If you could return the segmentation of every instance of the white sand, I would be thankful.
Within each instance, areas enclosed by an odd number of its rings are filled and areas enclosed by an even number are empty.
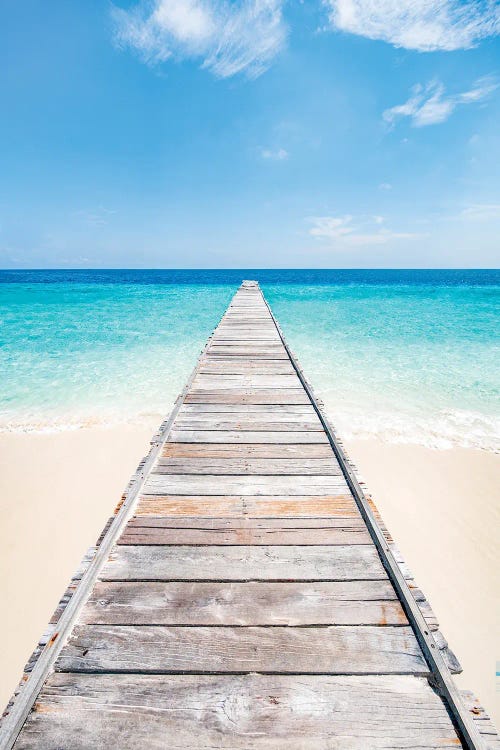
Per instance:
[[[474,690],[500,725],[500,707],[495,688],[495,661],[500,660],[498,599],[500,563],[497,539],[500,528],[500,491],[494,480],[499,474],[500,456],[471,450],[433,451],[421,447],[397,446],[371,441],[351,441],[347,447],[358,465],[393,536],[440,619],[442,630],[464,666],[465,673],[459,679],[461,686]],[[149,438],[158,426],[153,419],[148,425],[85,429],[57,434],[0,434],[0,594],[4,612],[0,622],[0,704],[5,705],[12,692],[27,660],[87,547],[94,543],[141,457],[149,450]]]
[[[22,670],[87,548],[94,544],[140,460],[149,451],[149,441],[158,424],[109,428],[93,428],[50,434],[0,434],[0,600],[3,604],[0,622],[0,712],[9,699],[21,676]]]
[[[498,542],[500,527],[500,455],[467,449],[437,451],[417,446],[398,446],[374,440],[350,441],[347,446],[350,456],[356,463],[372,494],[382,516],[417,581],[429,600],[439,620],[441,629],[465,671],[457,679],[460,688],[474,691],[500,727],[500,694],[495,691],[496,662],[500,660],[500,548]]]

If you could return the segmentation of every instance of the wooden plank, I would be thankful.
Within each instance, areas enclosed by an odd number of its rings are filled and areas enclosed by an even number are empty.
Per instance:
[[[255,361],[237,357],[228,357],[221,361],[221,358],[212,357],[204,360],[199,369],[200,373],[219,373],[232,374],[250,374],[255,372],[259,372],[271,374],[293,374],[294,370],[288,362],[284,360],[260,360],[261,366],[259,367]]]
[[[166,443],[162,451],[162,457],[171,457],[186,458],[190,457],[211,458],[222,458],[227,457],[231,458],[306,459],[331,458],[331,447],[327,444],[303,444],[299,445],[291,444],[240,444],[234,443],[230,444],[216,443]]]
[[[306,424],[310,426],[304,429],[324,430],[316,414],[298,410],[299,405],[283,405],[281,410],[267,410],[266,405],[252,404],[247,405],[229,404],[230,405],[195,404],[191,405],[194,411],[184,411],[179,416],[176,422],[193,422],[197,424],[204,422],[209,426],[201,425],[200,429],[211,429],[210,425],[221,421],[234,422],[238,425],[242,422],[260,423],[283,423],[293,430],[293,423]],[[205,407],[210,405],[213,409],[230,406],[232,410],[223,412],[199,410],[199,407]],[[252,411],[246,411],[245,406],[257,407]],[[253,424],[249,429],[253,430]]]
[[[222,348],[233,349],[245,349],[251,353],[256,352],[259,357],[260,351],[268,351],[272,353],[279,353],[285,351],[282,343],[278,337],[275,341],[263,342],[256,342],[240,340],[241,341],[214,342],[213,339],[207,351],[207,357],[211,353],[215,353]]]
[[[143,517],[135,517],[127,526],[118,543],[134,545],[262,545],[326,545],[371,544],[371,539],[359,519],[342,519],[343,523],[334,526],[324,523],[305,526],[288,526],[282,520],[270,526],[247,524],[241,519],[238,525],[234,524],[229,528],[225,526],[200,526],[196,519],[192,519],[192,525],[180,527],[166,519],[155,517],[155,520],[164,520],[163,524],[148,524]]]
[[[266,359],[283,360],[290,361],[284,349],[277,347],[274,350],[268,347],[264,348],[259,346],[254,347],[246,346],[241,346],[213,345],[207,355],[207,358],[211,354],[218,356],[222,355],[231,356],[251,356],[256,359]]]
[[[214,375],[199,373],[195,378],[193,382],[193,389],[212,390],[216,390],[230,388],[242,389],[253,388],[264,388],[268,389],[277,388],[300,388],[300,382],[296,375],[266,374],[258,373],[245,375],[227,374],[219,373]]]
[[[56,673],[49,678],[35,709],[16,745],[16,750],[51,750],[71,746],[72,750],[112,747],[127,748],[146,748],[154,750],[288,750],[447,750],[462,747],[443,703],[424,678],[409,676],[352,676],[208,675],[121,675]]]
[[[217,333],[213,335],[208,353],[209,355],[214,353],[214,348],[224,347],[233,348],[231,347],[247,348],[251,351],[260,350],[276,352],[282,351],[282,344],[279,337],[266,334],[248,334],[241,336],[238,334],[219,334]]]
[[[386,582],[354,582],[300,583],[216,583],[170,582],[166,583],[124,582],[97,582],[80,620],[82,624],[124,625],[281,626],[346,625],[408,625],[407,620],[391,586]],[[374,598],[374,588],[381,598]]]
[[[237,430],[250,431],[281,432],[285,431],[298,432],[305,432],[318,431],[323,432],[323,429],[319,421],[306,421],[297,419],[293,420],[279,419],[276,422],[269,419],[260,420],[257,415],[244,416],[220,415],[216,416],[212,415],[212,418],[198,419],[193,416],[176,420],[176,429],[181,430],[214,430],[233,431]]]
[[[259,414],[273,414],[286,416],[290,414],[303,417],[317,417],[316,412],[311,404],[204,404],[188,404],[184,403],[179,411],[180,415],[187,414]]]
[[[311,459],[249,458],[244,457],[232,458],[227,457],[219,458],[169,458],[159,458],[154,468],[153,474],[201,474],[209,476],[218,475],[307,475],[308,478],[317,475],[341,476],[341,470],[334,458],[315,458]]]
[[[275,404],[306,404],[310,403],[305,393],[300,389],[250,389],[242,390],[234,388],[235,389],[222,389],[213,391],[203,390],[191,390],[185,399],[186,403],[233,403],[264,404],[268,403]]]
[[[207,517],[239,515],[253,517],[323,517],[327,516],[345,518],[358,516],[359,512],[350,494],[341,494],[325,496],[303,496],[291,497],[287,496],[261,497],[223,496],[186,496],[172,495],[142,496],[136,511],[136,515],[168,515],[203,516]]]
[[[246,415],[271,416],[278,418],[292,416],[302,418],[308,418],[317,417],[316,413],[310,404],[295,405],[279,404],[184,404],[179,411],[179,415],[183,418],[186,414],[200,415],[204,414],[211,415],[215,414]]]
[[[266,530],[277,529],[281,531],[287,529],[328,529],[333,530],[346,528],[363,530],[365,525],[360,516],[355,518],[321,517],[290,518],[275,516],[270,518],[239,516],[208,517],[192,516],[164,516],[145,518],[134,516],[128,522],[127,527],[145,528],[190,529],[216,529],[223,530],[244,528]]]
[[[217,330],[214,334],[211,341],[211,347],[215,345],[222,346],[248,346],[253,347],[258,345],[264,348],[278,346],[282,346],[280,339],[276,332],[272,333],[266,331],[252,330],[245,330],[232,328],[228,329],[227,328],[223,331]]]
[[[200,367],[204,367],[208,365],[215,367],[219,365],[238,365],[245,366],[249,368],[253,368],[261,372],[265,372],[267,368],[274,368],[272,367],[291,369],[294,374],[296,371],[289,358],[285,360],[280,359],[274,360],[255,357],[251,354],[247,356],[242,355],[236,358],[231,355],[218,354],[215,352],[207,350],[203,355],[200,361]]]
[[[347,492],[347,486],[343,477],[326,475],[296,476],[277,475],[273,476],[264,475],[240,476],[208,475],[200,476],[195,474],[171,475],[150,474],[145,483],[144,490],[145,495],[157,494],[164,495],[172,494],[181,495],[234,495],[245,496],[274,495],[324,495],[341,492]]]
[[[225,547],[211,546],[130,546],[120,545],[114,548],[102,572],[101,580],[218,580],[239,581],[256,580],[295,581],[306,580],[316,581],[369,580],[386,580],[386,575],[373,545],[321,546],[229,546]]]
[[[409,674],[426,675],[429,671],[410,627],[333,626],[297,628],[287,627],[192,627],[77,625],[56,662],[56,671],[165,673],[174,672],[246,673],[255,672],[290,674]]]
[[[237,322],[225,321],[218,326],[212,338],[212,342],[217,338],[225,338],[241,340],[250,340],[261,337],[265,340],[272,340],[281,343],[279,336],[273,324],[264,322],[251,324],[245,324],[242,322]]]
[[[247,321],[239,320],[229,320],[231,319],[222,320],[216,329],[214,334],[219,334],[223,332],[232,331],[236,331],[244,335],[246,331],[251,333],[260,332],[264,332],[276,336],[278,341],[280,341],[279,335],[272,321],[269,318],[266,320],[257,321],[252,323]]]
[[[182,443],[216,443],[229,444],[233,443],[248,444],[320,444],[329,445],[325,432],[319,431],[303,431],[299,432],[285,431],[235,431],[178,430],[174,427],[169,436],[169,442]]]

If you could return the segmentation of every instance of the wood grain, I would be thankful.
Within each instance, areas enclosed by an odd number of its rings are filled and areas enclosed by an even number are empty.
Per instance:
[[[301,496],[293,497],[285,496],[263,497],[179,495],[158,495],[142,496],[136,511],[137,516],[152,515],[160,516],[169,515],[201,516],[208,517],[237,515],[255,517],[323,517],[327,516],[344,518],[359,517],[359,511],[351,496],[340,492],[338,495],[318,496]]]
[[[35,709],[16,745],[17,750],[54,750],[71,746],[72,750],[112,747],[127,748],[155,750],[286,750],[438,750],[458,750],[461,746],[443,703],[424,678],[401,676],[352,676],[214,675],[120,675],[56,673],[49,678]]]
[[[193,546],[131,546],[119,545],[114,549],[102,571],[101,580],[275,580],[279,581],[322,580],[386,580],[386,575],[373,545],[319,546]]]
[[[278,459],[333,459],[331,448],[328,444],[242,444],[234,443],[230,444],[216,443],[177,443],[167,442],[161,453],[162,458],[174,457],[181,458],[202,458],[206,459],[213,458]]]
[[[407,620],[391,586],[385,581],[352,581],[319,583],[201,583],[171,582],[167,583],[125,582],[98,582],[82,614],[81,623],[117,625],[222,625],[241,626],[278,625],[282,626],[327,625],[407,625]]]
[[[324,495],[349,492],[344,477],[325,475],[301,475],[295,476],[277,475],[273,476],[265,475],[238,476],[182,474],[155,474],[151,473],[145,483],[144,490],[145,495],[159,494],[194,495],[238,495],[242,496],[281,495],[293,496],[298,495]]]
[[[239,430],[227,431],[219,430],[215,431],[205,430],[179,430],[174,426],[169,437],[169,442],[188,443],[211,443],[280,444],[320,444],[329,445],[326,434],[321,431],[302,431],[298,432],[286,431],[249,431]]]
[[[169,519],[154,517],[154,521],[163,521],[163,524],[147,524],[147,518],[136,516],[127,526],[117,543],[131,545],[213,545],[218,546],[235,545],[324,545],[371,544],[371,539],[361,519],[342,519],[342,523],[335,526],[329,525],[322,520],[314,526],[302,526],[296,523],[294,527],[285,525],[288,518],[267,527],[262,523],[258,526],[240,521],[238,525],[234,524],[230,527],[214,527],[213,523],[205,527],[193,518],[189,526],[180,527]]]
[[[428,674],[428,669],[414,635],[410,627],[334,626],[298,628],[286,627],[194,627],[77,625],[56,663],[56,671],[165,673],[174,672],[247,673],[251,672],[305,674]]]
[[[341,476],[341,469],[332,455],[330,458],[314,458],[310,459],[286,458],[232,458],[228,457],[218,458],[204,458],[191,457],[187,458],[169,457],[162,457],[156,462],[154,474],[187,474],[220,475],[299,475],[311,477],[317,475],[328,476]]]

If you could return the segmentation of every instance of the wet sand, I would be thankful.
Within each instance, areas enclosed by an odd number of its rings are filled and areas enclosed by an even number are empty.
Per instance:
[[[356,461],[393,536],[439,618],[443,632],[462,663],[464,674],[458,678],[460,686],[476,692],[499,726],[500,722],[500,694],[495,694],[495,664],[500,658],[500,608],[499,603],[500,553],[497,541],[500,524],[500,455],[466,449],[436,451],[416,446],[391,445],[375,439],[351,441],[346,446],[351,457]],[[160,420],[151,419],[148,423],[105,428],[96,427],[54,434],[0,434],[0,596],[4,605],[0,626],[0,704],[6,704],[38,639],[87,547],[94,543],[141,457],[149,450],[149,440]]]

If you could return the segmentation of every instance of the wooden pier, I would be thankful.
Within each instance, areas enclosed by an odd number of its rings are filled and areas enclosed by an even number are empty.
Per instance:
[[[84,568],[74,579],[54,617],[51,629],[36,651],[1,727],[1,750],[94,750],[98,748],[184,750],[369,750],[373,748],[500,748],[494,728],[473,698],[459,694],[450,675],[458,669],[427,602],[403,564],[370,499],[365,493],[290,350],[256,282],[243,282],[208,343],[186,387]]]

